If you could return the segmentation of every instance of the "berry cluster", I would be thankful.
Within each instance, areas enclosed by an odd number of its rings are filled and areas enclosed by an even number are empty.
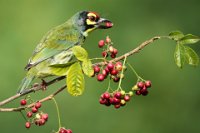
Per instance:
[[[136,84],[134,88],[133,86],[133,90],[135,90],[135,94],[137,95],[141,95],[142,94],[144,96],[148,95],[148,90],[147,89],[151,87],[151,81],[147,80],[148,81],[142,82],[142,81],[137,83],[137,86]]]
[[[100,81],[102,81],[107,78],[108,74],[112,80],[113,79],[114,82],[117,82],[121,79],[119,78],[123,78],[122,74],[120,72],[122,71],[123,67],[121,62],[116,62],[115,64],[111,62],[109,63],[105,66],[101,66],[103,67],[101,68],[98,66],[97,65],[92,68],[94,68],[94,72],[97,76],[97,80]],[[102,68],[102,72],[101,70]]]
[[[103,49],[102,56],[105,58],[109,56],[109,53],[111,58],[115,58],[118,52],[118,50],[112,46],[112,42],[110,38],[107,36],[105,42],[104,40],[100,40],[98,44],[99,48],[103,48],[105,45],[106,47],[107,48]]]
[[[113,80],[115,82],[119,82],[118,84],[118,88],[115,90],[111,89],[110,85],[110,81],[108,87],[108,88],[106,92],[102,94],[99,100],[100,104],[102,104],[106,106],[110,106],[112,105],[116,108],[120,108],[121,106],[125,106],[126,104],[130,99],[134,92],[135,92],[136,95],[141,95],[145,96],[148,94],[148,90],[147,89],[151,87],[151,83],[150,81],[146,81],[140,77],[134,69],[130,64],[126,62],[126,58],[124,58],[123,63],[119,61],[118,62],[112,61],[114,60],[110,61],[106,58],[110,55],[111,58],[116,58],[118,51],[117,49],[113,47],[113,44],[110,38],[107,36],[105,40],[100,40],[98,44],[99,49],[100,48],[103,48],[102,57],[103,55],[103,60],[105,65],[100,66],[96,65],[97,66],[93,66],[94,72],[94,76],[96,75],[97,80],[100,81],[104,81],[109,75],[109,80]],[[135,85],[129,93],[127,93],[123,90],[121,86],[124,76],[124,72],[126,69],[126,65],[128,65],[136,76],[137,76],[139,82]]]
[[[72,130],[70,129],[66,129],[63,127],[59,129],[59,133],[72,133]]]
[[[39,107],[40,109],[42,105],[41,102],[37,101],[39,102],[34,103],[34,106],[30,109],[26,108],[27,113],[26,114],[26,115],[29,120],[25,123],[25,127],[28,128],[32,127],[31,126],[31,124],[35,123],[35,125],[41,126],[45,124],[46,123],[48,119],[48,115],[47,113],[43,113],[41,110],[39,113]],[[27,104],[27,100],[26,99],[22,99],[20,102],[21,105],[23,106]]]
[[[133,92],[131,91],[127,94],[126,95],[125,91],[121,90],[123,91],[117,91],[113,93],[106,92],[102,94],[99,100],[99,103],[103,105],[108,106],[112,105],[117,109],[121,107],[121,106],[125,106],[128,101],[130,101],[131,96],[133,96]]]

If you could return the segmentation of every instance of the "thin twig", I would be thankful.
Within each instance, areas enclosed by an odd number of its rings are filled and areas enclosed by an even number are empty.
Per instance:
[[[16,94],[15,95],[8,98],[0,102],[0,106],[4,105],[18,98],[33,92],[35,92],[39,90],[41,90],[42,86],[41,88],[41,85],[37,85],[39,86],[35,86],[29,89],[27,89],[27,91],[21,94],[20,93]],[[58,77],[54,79],[48,82],[47,82],[46,86],[50,86],[50,85],[55,83],[59,81],[64,79],[66,77]]]
[[[141,50],[146,46],[149,44],[154,42],[154,41],[162,38],[161,36],[158,36],[154,37],[140,44],[139,46],[132,50],[112,60],[109,61],[112,62],[116,62],[125,58],[126,57],[127,57],[139,52]],[[0,102],[0,107],[18,98],[28,94],[36,91],[41,90],[41,84],[40,86],[34,87],[31,88],[24,93],[22,94],[17,94],[6,99]],[[29,105],[28,106],[15,108],[0,108],[0,111],[1,112],[5,112],[20,111],[26,109],[24,108],[29,108],[35,105],[34,104],[34,103]],[[65,88],[67,87],[65,86],[61,88],[52,94],[40,100],[40,102],[44,102],[45,101],[53,99],[51,98],[53,97],[59,93]],[[47,87],[48,86],[57,82],[64,79],[66,77],[60,77],[56,78],[47,83]],[[107,63],[105,62],[100,62],[93,64],[94,65],[104,65]]]
[[[12,112],[21,111],[27,108],[30,108],[34,106],[35,104],[36,103],[32,103],[26,106],[22,106],[24,107],[21,106],[16,108],[0,108],[0,112]],[[42,103],[43,102],[50,100],[52,100],[53,96],[54,98],[55,96],[66,88],[66,85],[62,87],[50,95],[38,101]]]

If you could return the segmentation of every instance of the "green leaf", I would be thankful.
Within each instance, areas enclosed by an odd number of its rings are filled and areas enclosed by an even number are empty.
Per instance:
[[[182,32],[178,31],[174,31],[170,33],[169,34],[170,38],[172,38],[172,39],[177,41],[183,37],[184,37],[184,34]]]
[[[195,51],[191,48],[187,46],[185,46],[185,58],[186,62],[190,65],[197,66],[199,63],[199,57]]]
[[[92,66],[92,62],[91,61],[87,59],[88,60],[84,60],[82,63],[82,69],[85,75],[88,75],[86,76],[90,77],[94,75],[94,70]]]
[[[85,80],[84,82],[84,76],[79,62],[77,62],[72,65],[70,67],[68,71],[67,80],[67,88],[69,93],[74,96],[77,96],[82,94],[84,90],[84,86],[85,82],[84,84]]]
[[[87,59],[88,58],[88,54],[86,50],[80,46],[74,46],[72,49],[72,50],[74,54],[78,60],[83,61]]]
[[[178,41],[180,42],[178,43],[183,44],[193,44],[198,42],[199,40],[200,42],[200,37],[190,34],[188,34],[186,35]]]
[[[185,55],[185,49],[183,45],[181,44],[177,44],[176,47],[174,55],[175,62],[178,67],[182,68],[185,62],[185,58],[184,53]]]
[[[49,66],[49,67],[53,67],[58,68],[58,67],[61,68],[68,67],[75,63],[77,61],[71,61],[73,62],[69,62],[64,64],[54,64]]]
[[[68,71],[69,67],[57,68],[59,67],[49,67],[46,69],[50,69],[46,71],[50,71],[52,75],[61,76],[66,76]]]

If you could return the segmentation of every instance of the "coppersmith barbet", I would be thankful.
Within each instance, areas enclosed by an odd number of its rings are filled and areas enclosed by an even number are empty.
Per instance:
[[[85,40],[88,35],[88,33],[96,29],[107,29],[112,27],[112,22],[106,19],[100,17],[97,13],[88,11],[82,11],[77,13],[64,23],[52,29],[45,35],[37,46],[32,55],[26,67],[25,68],[27,71],[26,77],[23,79],[21,85],[20,85],[18,93],[23,93],[28,87],[32,81],[32,80],[36,78],[40,78],[42,79],[49,76],[56,76],[57,75],[58,71],[62,70],[63,72],[58,72],[62,74],[58,75],[60,76],[66,76],[67,72],[68,71],[63,71],[64,70],[58,68],[56,69],[49,66],[51,66],[55,64],[65,64],[73,60],[74,56],[74,55],[71,49],[74,46],[83,44]]]

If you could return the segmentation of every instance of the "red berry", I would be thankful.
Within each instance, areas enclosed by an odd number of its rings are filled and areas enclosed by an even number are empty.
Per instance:
[[[101,94],[100,98],[103,99],[104,99],[103,94]]]
[[[121,104],[117,104],[113,106],[117,109],[120,108]]]
[[[148,95],[148,90],[147,90],[143,92],[142,95],[144,96]]]
[[[32,112],[27,112],[27,116],[28,118],[32,117]]]
[[[114,95],[114,97],[120,99],[121,97],[121,93],[120,92],[116,92]]]
[[[151,80],[150,82],[149,80],[145,82],[145,86],[148,88],[151,87]]]
[[[114,69],[109,73],[112,75],[117,75],[118,73],[119,72],[115,69]]]
[[[37,108],[33,107],[32,108],[32,113],[35,113],[39,110]]]
[[[122,63],[119,61],[114,64],[116,65],[121,65],[122,67]]]
[[[108,72],[104,69],[103,71],[102,69],[102,74],[106,77],[108,74]]]
[[[141,94],[140,90],[138,90],[134,93],[137,95],[141,95]]]
[[[59,133],[67,133],[67,130],[64,128],[60,128],[60,129]]]
[[[125,101],[129,101],[130,100],[130,96],[129,95],[125,95],[124,98]]]
[[[31,127],[31,123],[30,122],[26,122],[25,125],[26,128],[30,128]]]
[[[109,101],[111,104],[114,104],[114,98],[111,98],[110,96]]]
[[[39,119],[39,126],[41,126],[45,124],[45,120],[43,119]]]
[[[98,74],[97,77],[98,82],[99,81],[103,81],[105,78],[106,77],[102,74]]]
[[[115,97],[113,99],[113,104],[118,104],[122,101],[121,100]]]
[[[112,53],[110,56],[111,58],[115,58],[116,56],[117,55]]]
[[[65,130],[68,131],[65,133],[72,133],[72,130],[70,129]]]
[[[105,105],[108,106],[112,105],[111,104],[107,99]]]
[[[99,73],[100,71],[100,67],[98,66],[94,66],[94,71],[95,73]]]
[[[138,88],[143,88],[144,87],[144,83],[142,82],[138,82],[137,84]]]
[[[27,104],[27,101],[24,99],[23,98],[20,102],[21,105],[23,106]]]
[[[114,77],[113,80],[115,82],[119,82],[120,78],[118,77]]]
[[[41,117],[42,120],[43,118],[46,122],[48,119],[48,114],[42,114]]]
[[[100,40],[98,44],[99,48],[103,47],[105,44],[104,40]]]
[[[106,27],[111,28],[113,25],[114,24],[110,22],[106,22],[105,25]]]
[[[142,94],[146,92],[147,90],[146,86],[145,86],[141,89],[140,90],[141,95]]]
[[[118,52],[118,50],[114,48],[112,54],[115,54],[115,56]]]
[[[40,103],[39,101],[35,103],[35,108],[37,109],[41,107],[42,106],[41,101]]]
[[[105,69],[104,69],[107,73],[107,75],[110,71],[107,66],[106,68],[105,66]]]
[[[105,104],[106,103],[106,99],[104,99],[100,98],[99,103],[101,104]]]
[[[104,100],[105,99],[109,99],[110,98],[110,94],[107,92],[106,91],[103,95]]]
[[[111,70],[114,68],[114,64],[110,62],[111,63],[108,63],[107,67],[110,71]]]
[[[103,57],[107,57],[108,55],[109,54],[105,51],[103,51],[102,54]]]

